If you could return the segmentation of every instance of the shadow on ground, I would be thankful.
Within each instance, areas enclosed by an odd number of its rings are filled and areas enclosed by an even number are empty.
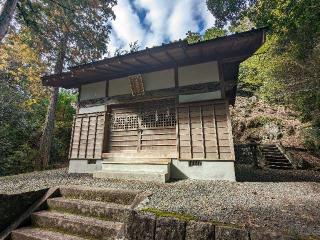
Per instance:
[[[320,182],[320,171],[306,170],[284,170],[262,169],[257,169],[248,164],[235,164],[236,180],[239,182]]]

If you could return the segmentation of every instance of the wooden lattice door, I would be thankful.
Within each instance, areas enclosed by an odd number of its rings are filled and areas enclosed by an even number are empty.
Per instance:
[[[176,156],[176,118],[175,105],[174,101],[160,101],[156,102],[146,102],[128,106],[113,108],[109,114],[109,131],[108,152],[112,153],[123,152],[129,152],[138,154],[148,154],[152,157],[156,156],[165,155],[171,157]]]

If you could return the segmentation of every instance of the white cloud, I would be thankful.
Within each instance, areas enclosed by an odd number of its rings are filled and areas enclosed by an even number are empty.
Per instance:
[[[215,19],[211,13],[208,9],[205,1],[201,1],[197,7],[198,13],[202,18],[204,21],[204,30],[210,28],[214,26],[215,20]]]
[[[187,31],[202,31],[207,28],[212,27],[214,23],[214,19],[210,12],[207,10],[206,1],[204,0],[118,0],[118,4],[114,9],[116,20],[112,22],[112,33],[110,37],[109,51],[112,53],[119,47],[123,47],[128,48],[129,43],[138,40],[139,45],[143,48],[159,45],[166,40],[172,41],[185,38]],[[134,9],[141,9],[146,12],[144,19],[140,20],[138,14]],[[200,22],[202,22],[203,28],[200,29]],[[143,24],[139,21],[143,20]],[[131,4],[135,7],[133,9]]]
[[[152,46],[161,44],[167,36],[167,20],[171,13],[174,5],[176,1],[168,0],[135,0],[134,4],[135,3],[137,7],[145,9],[147,12],[145,18],[145,23],[150,26],[149,32],[147,33],[146,40],[146,46]]]
[[[116,18],[112,23],[112,27],[111,44],[112,44],[111,49],[114,49],[122,45],[126,46],[130,43],[138,40],[139,44],[144,44],[144,38],[145,32],[141,24],[140,24],[138,15],[134,11],[131,6],[128,0],[119,0],[117,5],[113,8]]]
[[[168,33],[170,37],[171,40],[176,40],[181,38],[181,39],[185,38],[186,34],[189,30],[194,31],[198,31],[199,29],[198,24],[195,18],[194,11],[194,7],[196,6],[196,2],[198,2],[199,1],[189,0],[178,0],[180,1],[176,1],[176,4],[170,17],[168,23]]]

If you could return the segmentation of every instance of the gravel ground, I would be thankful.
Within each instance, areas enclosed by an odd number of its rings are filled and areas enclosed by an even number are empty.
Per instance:
[[[292,234],[320,236],[320,172],[294,171],[285,174],[280,171],[273,172],[260,170],[252,177],[248,176],[249,170],[243,167],[237,167],[237,178],[244,182],[202,181],[184,180],[165,184],[161,184],[135,181],[93,179],[90,175],[69,175],[65,169],[44,171],[5,177],[0,177],[0,193],[15,193],[32,190],[40,189],[45,187],[61,185],[81,185],[123,189],[149,190],[153,192],[147,207],[156,208],[167,211],[172,211],[194,215],[201,218],[235,224],[252,228],[262,228]],[[262,179],[260,182],[245,182],[246,180],[250,181]],[[262,177],[268,174],[268,178]],[[286,178],[290,182],[285,182]]]

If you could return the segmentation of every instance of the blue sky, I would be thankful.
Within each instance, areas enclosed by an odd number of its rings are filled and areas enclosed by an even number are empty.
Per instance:
[[[112,56],[117,47],[121,47],[127,50],[129,43],[137,41],[142,48],[160,45],[164,42],[172,41],[185,38],[186,34],[189,30],[202,33],[206,29],[212,27],[214,23],[214,19],[210,12],[207,10],[206,1],[204,0],[118,0],[118,3],[114,10],[116,16],[116,20],[112,21],[112,31],[110,39],[109,50]]]

